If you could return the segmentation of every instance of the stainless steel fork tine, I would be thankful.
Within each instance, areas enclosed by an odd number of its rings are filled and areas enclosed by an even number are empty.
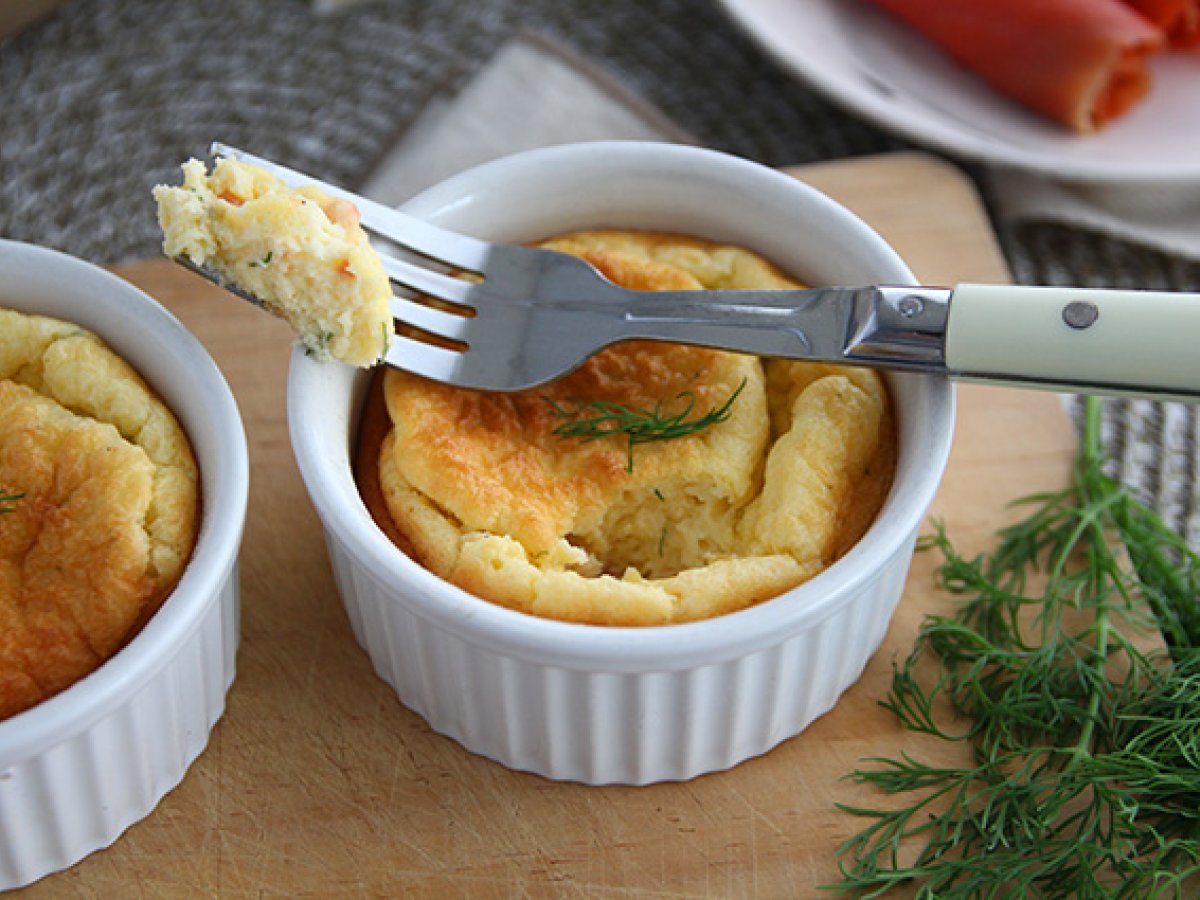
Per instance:
[[[391,302],[392,315],[402,323],[451,340],[466,341],[467,332],[473,320],[469,317],[441,311],[398,296],[393,296]]]
[[[394,335],[384,360],[394,367],[438,381],[454,383],[456,374],[463,360],[463,354],[457,351],[439,347],[399,335]]]
[[[473,307],[470,297],[474,283],[425,268],[382,252],[379,256],[385,270],[390,278],[404,286],[420,293],[428,294],[443,300],[466,307]]]
[[[419,254],[461,269],[480,271],[484,268],[490,247],[488,243],[462,234],[449,232],[413,216],[405,214],[274,162],[218,142],[210,144],[210,154],[215,157],[227,157],[253,164],[270,172],[292,187],[311,185],[332,196],[349,201],[357,207],[363,227]]]

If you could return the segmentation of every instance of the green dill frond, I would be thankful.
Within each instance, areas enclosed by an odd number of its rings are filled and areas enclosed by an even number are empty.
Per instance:
[[[955,615],[927,619],[908,658],[894,669],[891,691],[882,703],[905,728],[933,740],[969,743],[972,763],[958,768],[929,765],[913,755],[867,759],[848,779],[900,797],[896,808],[839,807],[868,823],[839,849],[841,881],[825,888],[871,898],[904,883],[916,889],[916,897],[1183,898],[1200,893],[1200,559],[1161,519],[1102,471],[1098,401],[1087,399],[1085,432],[1071,488],[1019,500],[1026,517],[999,532],[995,550],[970,559],[959,555],[940,523],[919,545],[940,554],[939,583],[960,601]],[[1130,636],[1138,626],[1159,631],[1167,652],[1143,652]]]
[[[674,400],[683,402],[682,408],[674,414],[665,413],[661,401],[652,409],[634,409],[619,403],[604,401],[587,401],[567,407],[548,397],[542,397],[552,408],[554,416],[565,421],[553,429],[552,434],[563,439],[573,438],[586,442],[617,436],[624,436],[627,444],[627,472],[633,472],[633,449],[638,444],[675,439],[695,434],[729,418],[733,404],[746,385],[744,379],[723,404],[696,418],[690,418],[695,405],[695,396],[690,392],[679,393]]]

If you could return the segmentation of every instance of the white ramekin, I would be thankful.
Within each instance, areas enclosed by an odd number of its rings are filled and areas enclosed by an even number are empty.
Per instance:
[[[857,678],[881,641],[905,581],[916,535],[946,464],[953,428],[953,391],[946,381],[930,376],[898,375],[890,378],[900,429],[896,483],[872,528],[852,551],[819,577],[759,606],[705,622],[642,629],[594,627],[539,619],[483,601],[447,583],[403,555],[374,524],[357,491],[351,469],[351,453],[365,378],[343,367],[321,365],[296,352],[290,365],[288,403],[291,437],[301,472],[326,531],[334,572],[353,630],[381,677],[436,730],[512,768],[585,783],[641,783],[683,779],[734,765],[795,735],[828,709]],[[526,241],[580,228],[614,226],[681,232],[753,248],[799,278],[815,284],[911,283],[912,273],[882,239],[843,207],[788,176],[746,161],[707,150],[660,144],[595,142],[534,151],[483,165],[433,187],[406,204],[405,210],[450,228],[498,241]]]
[[[202,520],[195,552],[177,587],[136,637],[101,667],[59,695],[0,723],[0,890],[20,886],[73,864],[88,854],[113,842],[125,828],[148,814],[204,749],[233,679],[239,620],[237,565],[248,495],[248,454],[243,426],[233,395],[214,361],[191,333],[161,305],[123,279],[85,262],[48,249],[0,240],[0,306],[70,320],[94,332],[141,373],[177,415],[188,434],[197,458],[202,485]]]

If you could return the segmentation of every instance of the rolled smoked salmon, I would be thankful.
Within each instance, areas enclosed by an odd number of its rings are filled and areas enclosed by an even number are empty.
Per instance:
[[[1135,9],[1152,23],[1162,29],[1166,36],[1169,44],[1174,47],[1191,47],[1200,46],[1200,0],[1124,0],[1128,5]]]
[[[1025,106],[1061,122],[1078,132],[1091,132],[1123,114],[1146,94],[1151,84],[1146,59],[1166,44],[1162,31],[1120,0],[871,0],[876,5],[899,17],[934,42],[965,68],[979,75],[996,89]]]

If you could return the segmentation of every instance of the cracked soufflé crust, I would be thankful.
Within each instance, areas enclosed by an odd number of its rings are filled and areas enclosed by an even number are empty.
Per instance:
[[[14,497],[0,514],[0,718],[13,715],[61,691],[89,673],[120,649],[155,611],[176,584],[193,550],[198,520],[198,472],[187,437],[171,412],[130,366],[93,335],[71,323],[0,309],[0,491]]]

